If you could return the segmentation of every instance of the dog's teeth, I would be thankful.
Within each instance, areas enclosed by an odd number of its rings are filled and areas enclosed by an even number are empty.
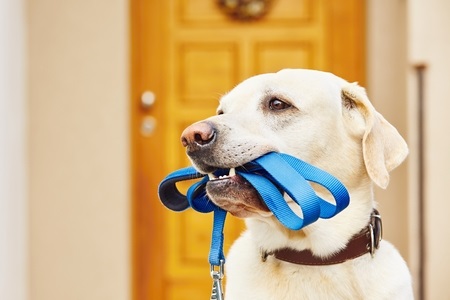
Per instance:
[[[224,175],[218,176],[218,177],[213,174],[214,173],[208,173],[209,180],[210,180],[225,179],[236,175],[236,173],[235,168],[231,168],[229,171],[229,175]]]

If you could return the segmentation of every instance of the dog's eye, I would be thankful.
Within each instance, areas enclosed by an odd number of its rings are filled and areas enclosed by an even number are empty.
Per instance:
[[[225,113],[221,110],[218,110],[217,113],[217,115],[221,115]]]
[[[283,110],[288,108],[292,106],[284,102],[277,98],[274,98],[269,101],[269,109],[272,110]]]

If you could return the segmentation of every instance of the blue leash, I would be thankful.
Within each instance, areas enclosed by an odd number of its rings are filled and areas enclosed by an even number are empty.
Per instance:
[[[246,179],[257,191],[269,209],[280,222],[286,227],[293,230],[299,230],[321,218],[331,218],[348,206],[350,199],[348,192],[342,183],[328,173],[301,160],[286,154],[272,152],[258,158],[242,167],[236,169],[236,173]],[[223,231],[227,212],[214,204],[206,194],[205,187],[209,177],[199,173],[193,168],[189,167],[170,173],[159,185],[159,196],[163,204],[168,208],[175,211],[182,211],[190,207],[199,212],[204,213],[213,212],[214,216],[212,236],[209,260],[211,266],[222,266],[225,259],[223,251],[223,242],[224,238]],[[320,184],[328,190],[335,199],[335,205],[317,196],[308,181]],[[177,182],[198,178],[203,178],[191,186],[185,196],[175,187]],[[302,210],[303,218],[300,217],[291,210],[283,196],[285,191]],[[215,172],[216,176],[228,174],[228,170],[219,170]]]

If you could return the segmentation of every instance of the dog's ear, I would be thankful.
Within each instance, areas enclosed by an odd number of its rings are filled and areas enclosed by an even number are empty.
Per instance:
[[[386,188],[389,182],[389,172],[398,166],[406,157],[408,153],[408,148],[406,142],[394,127],[379,113],[375,109],[369,100],[364,89],[355,83],[349,84],[342,89],[342,98],[344,109],[349,110],[358,110],[364,120],[365,126],[362,141],[363,156],[366,169],[370,177],[376,184],[382,188]]]

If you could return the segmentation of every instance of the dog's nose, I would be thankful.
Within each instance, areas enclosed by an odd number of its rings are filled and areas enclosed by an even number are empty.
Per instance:
[[[181,141],[184,147],[188,147],[190,151],[191,150],[195,150],[212,143],[216,135],[216,131],[212,124],[208,122],[200,122],[191,125],[184,130],[181,136]]]

